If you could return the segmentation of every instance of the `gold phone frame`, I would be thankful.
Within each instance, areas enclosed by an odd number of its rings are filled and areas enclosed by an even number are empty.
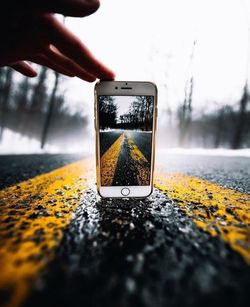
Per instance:
[[[115,197],[116,198],[132,197],[137,198],[143,198],[147,197],[152,193],[153,189],[154,176],[155,166],[155,155],[156,135],[155,137],[156,132],[158,112],[158,107],[157,109],[158,101],[158,90],[156,84],[152,82],[144,81],[100,81],[95,84],[94,93],[94,101],[95,99],[94,108],[94,116],[95,133],[96,135],[95,140],[96,164],[96,176],[97,192],[101,197],[105,198],[100,191],[101,187],[101,170],[100,143],[99,123],[98,100],[98,95],[120,96],[124,95],[125,96],[148,95],[144,93],[130,94],[126,92],[126,94],[122,94],[115,91],[111,91],[103,94],[99,92],[98,88],[102,85],[109,84],[108,86],[120,88],[123,87],[135,86],[138,84],[143,85],[147,84],[154,88],[154,94],[148,94],[154,96],[153,122],[152,135],[152,140],[151,145],[152,143],[151,165],[150,184],[150,190],[149,194],[141,196],[108,196],[107,198]],[[143,187],[142,185],[137,187]]]

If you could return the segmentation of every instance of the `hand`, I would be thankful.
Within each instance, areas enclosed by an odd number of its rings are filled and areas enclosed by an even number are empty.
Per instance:
[[[26,60],[46,66],[58,72],[71,77],[76,76],[86,81],[93,82],[97,78],[105,80],[114,80],[114,73],[95,58],[87,47],[52,14],[55,13],[60,13],[66,16],[74,16],[83,17],[93,13],[99,8],[99,0],[7,0],[11,4],[1,1],[0,8],[0,39],[1,43],[0,54],[0,66],[10,66],[26,76],[33,77],[37,75],[36,71],[32,67]]]

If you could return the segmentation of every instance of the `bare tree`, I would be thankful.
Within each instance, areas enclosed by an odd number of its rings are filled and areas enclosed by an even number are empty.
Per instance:
[[[42,67],[39,75],[38,80],[36,84],[33,89],[33,93],[32,93],[30,109],[33,111],[38,111],[42,109],[42,107],[45,103],[47,91],[46,84],[46,82],[48,70],[46,67]]]
[[[189,63],[189,68],[190,72],[189,72],[185,86],[184,100],[183,103],[178,109],[177,113],[179,121],[179,142],[181,146],[183,146],[186,140],[187,135],[189,131],[190,126],[192,119],[192,107],[193,91],[194,79],[192,69],[193,62],[195,49],[196,45],[196,40],[194,40]]]
[[[0,130],[1,128],[0,133],[0,142],[2,137],[2,132],[3,128],[2,127],[4,118],[3,120],[4,113],[3,106],[4,84],[5,84],[5,70],[6,69],[2,68],[0,70]]]
[[[238,116],[236,124],[236,128],[234,133],[232,142],[231,147],[233,149],[237,149],[241,147],[243,139],[243,135],[247,117],[247,105],[249,101],[249,95],[248,86],[248,82],[246,81],[243,92],[243,94],[240,100],[240,106],[238,114]]]
[[[214,142],[214,147],[217,148],[220,146],[222,137],[222,132],[224,125],[224,120],[225,120],[224,116],[225,110],[225,106],[223,106],[218,110],[217,114],[216,125],[215,137]]]
[[[12,85],[12,77],[13,73],[12,69],[8,68],[3,70],[2,70],[0,78],[1,78],[1,87],[0,92],[1,90],[0,103],[0,142],[2,139],[3,133],[5,126],[5,119],[7,107],[9,103]]]
[[[17,111],[18,110],[21,112],[27,108],[28,104],[28,97],[31,86],[30,82],[28,77],[24,77],[22,81],[19,84],[16,92],[15,99],[17,107]]]
[[[55,72],[55,79],[53,89],[50,98],[49,102],[49,106],[45,120],[42,132],[41,141],[41,148],[43,149],[45,145],[48,133],[49,127],[51,122],[53,111],[55,107],[56,99],[56,94],[58,89],[59,79],[59,73]]]
[[[135,117],[137,122],[141,125],[138,125],[143,128],[143,130],[147,131],[152,129],[153,115],[153,97],[151,96],[136,96],[136,100],[131,104],[130,110],[131,114]]]
[[[248,32],[248,41],[247,56],[246,71],[245,84],[243,90],[242,96],[239,102],[239,109],[238,116],[234,133],[231,146],[232,149],[236,149],[241,147],[242,143],[243,135],[246,122],[247,113],[247,105],[249,101],[248,77],[248,75],[250,64],[250,27],[249,25]]]
[[[179,107],[178,114],[179,122],[179,126],[180,136],[179,141],[181,146],[184,145],[190,126],[192,119],[192,106],[193,86],[193,76],[192,76],[187,86],[186,85],[185,95],[183,103],[183,105]]]

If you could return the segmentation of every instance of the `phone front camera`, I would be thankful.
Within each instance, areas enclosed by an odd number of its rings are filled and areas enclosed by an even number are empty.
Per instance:
[[[116,91],[118,88],[119,87],[115,87]]]

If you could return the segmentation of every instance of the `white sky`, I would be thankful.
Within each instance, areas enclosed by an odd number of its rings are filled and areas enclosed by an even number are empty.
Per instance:
[[[116,72],[117,80],[150,80],[156,83],[159,89],[159,109],[175,108],[183,99],[185,83],[190,74],[194,74],[194,92],[193,101],[194,107],[208,110],[216,105],[228,103],[233,104],[239,99],[245,81],[247,61],[248,30],[250,6],[248,0],[102,0],[100,9],[94,14],[86,18],[67,18],[66,23],[83,41],[93,52],[100,59]],[[72,108],[77,105],[82,104],[87,107],[88,113],[93,107],[93,84],[88,84],[74,78],[67,82],[67,99]],[[194,56],[193,64],[190,66],[190,56],[194,40],[197,40]]]
[[[122,115],[128,113],[130,107],[132,102],[136,99],[135,98],[134,96],[114,96],[115,100],[115,102],[118,108],[117,113],[118,120],[121,114]]]

